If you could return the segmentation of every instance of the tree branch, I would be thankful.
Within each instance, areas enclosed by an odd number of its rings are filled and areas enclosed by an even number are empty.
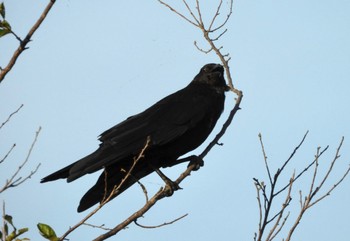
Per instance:
[[[276,219],[269,232],[264,240],[269,241],[273,240],[285,225],[286,221],[289,217],[289,213],[283,219],[284,213],[292,198],[291,191],[293,185],[299,177],[301,177],[310,167],[314,165],[314,169],[309,189],[307,196],[303,199],[301,190],[299,191],[300,197],[300,211],[294,223],[291,227],[285,240],[286,241],[290,241],[292,235],[296,229],[306,211],[315,204],[327,197],[345,178],[350,173],[350,165],[346,170],[340,179],[324,194],[314,201],[313,200],[328,179],[336,162],[340,157],[339,153],[343,143],[344,138],[342,138],[334,157],[326,173],[323,177],[318,185],[316,185],[316,178],[318,174],[319,163],[319,159],[328,148],[328,146],[322,150],[318,147],[313,161],[296,176],[294,173],[288,184],[284,186],[280,191],[274,191],[280,176],[282,174],[284,169],[294,156],[296,152],[303,143],[307,134],[307,132],[301,141],[288,158],[276,172],[273,179],[270,183],[270,195],[266,195],[266,186],[256,178],[254,178],[254,183],[256,187],[259,212],[259,218],[258,233],[255,233],[254,240],[257,241],[262,241],[265,229],[269,223]],[[271,209],[273,206],[275,198],[288,188],[288,191],[286,197],[279,212],[271,218],[269,218]],[[267,172],[269,173],[269,168],[261,136],[259,135],[264,157]],[[261,194],[264,198],[265,209],[263,211],[262,207]],[[283,218],[282,224],[279,224]]]
[[[17,177],[17,176],[22,169],[26,164],[28,161],[39,135],[40,131],[41,131],[41,127],[40,126],[35,135],[35,137],[33,141],[26,157],[22,164],[19,166],[18,167],[14,174],[12,175],[10,179],[6,180],[5,184],[4,185],[0,190],[0,193],[4,192],[6,189],[17,186],[21,184],[25,181],[33,176],[37,171],[40,166],[40,162],[38,165],[35,169],[36,170],[31,171],[29,175],[24,178],[20,177]]]
[[[0,129],[6,124],[8,123],[13,115],[17,114],[24,105],[22,103],[21,105],[18,109],[11,113],[5,121],[1,124]]]
[[[28,33],[24,39],[20,41],[20,45],[14,53],[7,66],[4,68],[0,70],[0,83],[2,82],[7,74],[12,68],[15,64],[18,58],[22,53],[22,52],[28,48],[27,45],[31,40],[32,37],[35,32],[39,27],[44,20],[54,4],[56,0],[50,0],[48,4],[43,12],[37,21],[29,31]]]
[[[140,227],[150,229],[157,228],[168,225],[172,224],[185,217],[189,215],[187,214],[185,214],[169,222],[164,222],[163,224],[151,226],[142,225],[137,222],[137,219],[135,220],[134,221],[135,224]]]

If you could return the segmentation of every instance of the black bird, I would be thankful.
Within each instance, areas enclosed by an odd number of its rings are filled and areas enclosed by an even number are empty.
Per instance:
[[[141,113],[130,117],[101,134],[99,138],[101,142],[99,147],[96,151],[68,166],[42,179],[41,182],[47,182],[63,178],[70,182],[86,174],[95,172],[104,168],[104,172],[100,176],[96,183],[81,199],[77,212],[81,212],[104,200],[106,196],[110,195],[114,188],[120,184],[133,164],[135,156],[139,155],[145,144],[149,141],[143,157],[137,162],[129,176],[114,194],[112,198],[120,194],[139,180],[162,167],[170,167],[183,161],[179,157],[196,148],[204,142],[213,129],[224,108],[225,92],[230,89],[225,83],[223,66],[216,64],[208,64],[203,67],[188,86],[164,98]]]

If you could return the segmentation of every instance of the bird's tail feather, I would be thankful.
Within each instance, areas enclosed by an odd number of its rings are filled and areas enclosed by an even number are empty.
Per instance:
[[[134,184],[139,180],[152,172],[154,170],[144,165],[136,166],[132,172],[127,179],[123,180],[127,173],[125,170],[129,170],[130,166],[124,166],[124,167],[119,164],[107,167],[104,171],[100,176],[95,185],[83,196],[81,200],[78,208],[78,212],[82,212],[96,204],[101,203],[108,198],[108,202],[109,201],[116,197]],[[114,194],[110,193],[114,192]]]
[[[40,182],[43,183],[50,181],[52,181],[60,179],[68,178],[70,170],[75,164],[75,163],[72,164],[67,166],[47,176],[43,178],[42,178]]]
[[[89,155],[55,172],[45,177],[41,180],[41,183],[58,180],[59,179],[67,179],[67,183],[75,180],[88,173],[83,169],[79,169],[75,168],[77,164],[78,164],[86,162],[97,161],[98,159],[98,151],[95,151]],[[73,172],[71,171],[74,170]]]

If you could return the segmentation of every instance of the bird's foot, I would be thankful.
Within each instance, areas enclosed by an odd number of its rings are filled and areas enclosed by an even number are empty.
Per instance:
[[[172,196],[175,191],[182,189],[179,185],[179,184],[175,182],[170,180],[169,178],[164,188],[164,192],[167,197],[168,197]]]
[[[163,174],[159,169],[155,169],[156,173],[160,176],[165,183],[166,184],[164,190],[165,195],[168,196],[172,196],[175,191],[182,189],[179,185],[179,184],[173,181]]]
[[[198,169],[201,169],[199,168],[204,166],[204,162],[203,159],[198,156],[194,155],[191,156],[187,158],[191,159],[190,160],[189,165],[188,163],[188,167],[193,166],[194,166],[192,170],[195,171],[200,170]]]

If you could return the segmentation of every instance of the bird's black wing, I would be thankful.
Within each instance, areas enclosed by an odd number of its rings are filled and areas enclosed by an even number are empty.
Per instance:
[[[148,148],[150,149],[162,146],[175,140],[194,127],[201,121],[210,109],[211,105],[211,100],[205,93],[201,93],[201,89],[191,84],[185,88],[166,97],[141,113],[131,117],[102,133],[99,139],[102,142],[99,149],[95,153],[94,158],[84,158],[75,163],[71,169],[68,181],[74,180],[88,173],[94,172],[104,167],[108,166],[133,155],[137,155],[144,146],[148,136],[152,139]]]

